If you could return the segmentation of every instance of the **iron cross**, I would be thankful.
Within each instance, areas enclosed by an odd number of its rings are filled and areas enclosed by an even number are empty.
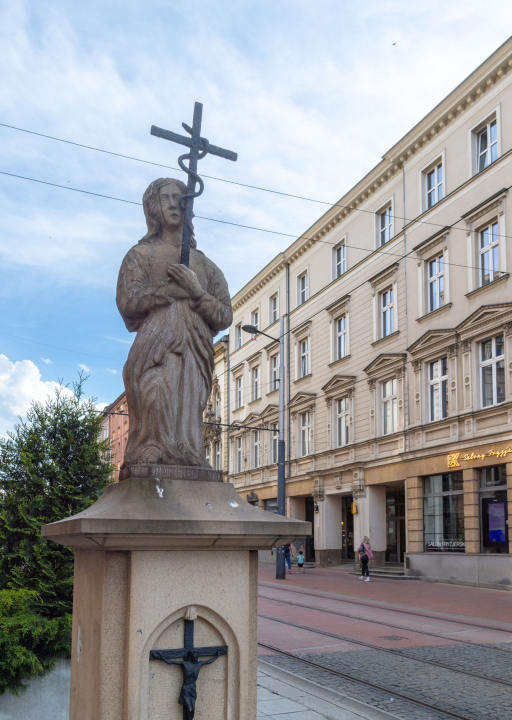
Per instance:
[[[227,655],[228,648],[224,646],[194,647],[194,621],[185,619],[184,636],[184,649],[154,650],[150,651],[150,660],[161,660],[170,665],[181,665],[183,676],[183,683],[178,701],[183,707],[183,720],[193,720],[195,711],[196,691],[196,683],[200,670],[204,665],[213,663],[220,655]],[[210,660],[199,661],[199,657],[212,656]],[[173,658],[183,658],[183,661],[177,661]]]
[[[179,157],[178,162],[182,170],[188,174],[187,192],[181,198],[179,204],[185,214],[183,232],[182,249],[180,262],[185,265],[189,265],[190,241],[193,233],[192,218],[194,217],[193,208],[194,199],[203,193],[204,183],[197,173],[197,162],[209,153],[233,161],[237,160],[237,153],[213,145],[205,138],[201,137],[202,103],[196,102],[194,106],[193,122],[192,127],[182,122],[183,127],[191,137],[183,136],[176,133],[153,126],[151,128],[151,134],[158,137],[187,146],[191,151]],[[189,159],[188,169],[184,163],[184,159]],[[196,193],[196,184],[199,184],[199,189]]]

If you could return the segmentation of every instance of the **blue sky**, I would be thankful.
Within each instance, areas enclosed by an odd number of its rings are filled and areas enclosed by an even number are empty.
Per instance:
[[[151,124],[179,131],[182,121],[191,122],[194,100],[204,103],[203,132],[212,142],[239,152],[237,164],[210,157],[200,163],[204,174],[334,202],[377,163],[386,150],[509,37],[512,6],[499,0],[414,3],[398,0],[351,2],[340,0],[181,1],[165,0],[87,2],[3,0],[0,6],[0,123],[176,167],[179,147],[149,135]],[[122,392],[121,370],[132,339],[115,307],[115,284],[123,254],[146,233],[142,207],[38,184],[0,174],[0,434],[7,432],[32,399],[43,399],[56,382],[72,383],[81,367],[86,369],[88,394],[107,404]],[[180,173],[57,142],[0,126],[0,171],[139,202],[150,181],[162,175],[181,177]],[[207,179],[205,193],[196,204],[197,215],[299,235],[326,209],[322,206]],[[198,246],[224,270],[233,294],[292,240],[284,237],[196,219]]]

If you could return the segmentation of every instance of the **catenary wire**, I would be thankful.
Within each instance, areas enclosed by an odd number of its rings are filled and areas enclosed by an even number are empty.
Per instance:
[[[339,245],[339,241],[333,242],[325,240],[312,238],[300,235],[267,229],[204,216],[195,215],[196,218],[217,223],[265,233],[298,239],[299,238],[333,246]],[[121,202],[129,204],[141,206],[142,203],[94,192],[62,185],[42,180],[3,171],[0,171],[0,175],[2,175],[62,189]],[[370,255],[377,252],[399,258],[407,258],[414,249],[405,255],[387,250],[383,250],[383,246],[372,250],[359,246],[345,244],[345,247],[361,251]],[[442,224],[435,224],[439,227],[467,232],[465,228],[456,227],[456,223],[460,221],[459,218],[450,225]],[[456,267],[479,270],[479,267],[450,261],[444,264]],[[512,238],[512,236],[499,234],[494,237]],[[426,221],[417,220],[416,222],[424,224]],[[395,235],[392,239],[396,239],[399,235]],[[510,185],[506,190],[510,189]]]
[[[206,178],[259,191],[328,206],[351,210],[374,215],[375,211],[341,204],[293,194],[271,189],[208,175],[202,174]],[[174,170],[182,172],[181,168],[176,167],[154,162],[99,148],[59,138],[34,131],[21,128],[4,123],[0,123],[0,126],[21,132],[34,135],[48,139],[114,156],[142,163]],[[416,222],[437,227],[444,227],[443,225],[429,221],[407,218],[393,214],[393,219],[402,220],[406,223],[411,223]],[[120,200],[124,202],[134,202],[132,201]],[[57,186],[67,189],[66,186]],[[465,228],[456,228],[463,230]]]

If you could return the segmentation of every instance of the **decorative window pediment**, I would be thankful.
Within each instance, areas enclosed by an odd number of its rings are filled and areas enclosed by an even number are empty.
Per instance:
[[[474,224],[488,214],[493,213],[500,216],[504,211],[504,203],[507,192],[507,188],[504,188],[460,217],[465,220],[468,230],[471,230]]]
[[[346,294],[327,307],[326,310],[332,318],[334,316],[340,314],[347,313],[350,299],[350,294]]]
[[[258,414],[254,413],[250,413],[243,421],[241,424],[246,425],[255,425],[254,429],[258,429],[259,426],[260,428],[262,423],[261,420],[261,416]]]
[[[248,358],[247,357],[247,362],[250,367],[258,363],[262,354],[262,350],[258,350],[257,352],[253,354]]]
[[[310,319],[291,331],[295,338],[296,343],[297,342],[310,334],[312,322]]]
[[[277,418],[279,409],[277,404],[269,404],[261,413],[261,417],[263,421],[268,422],[275,421]]]
[[[241,362],[231,368],[231,372],[233,376],[240,376],[243,372],[245,361],[241,361]]]
[[[395,262],[376,275],[369,279],[368,281],[372,286],[374,293],[378,291],[383,286],[389,283],[397,283],[397,278],[399,263]]]
[[[375,379],[403,371],[406,359],[406,353],[382,353],[373,360],[369,365],[364,368],[364,371],[370,378]]]
[[[431,330],[426,332],[406,350],[416,358],[425,357],[443,350],[450,346],[455,344],[457,340],[457,334],[455,329],[441,329],[437,330]]]
[[[486,305],[482,306],[456,327],[456,330],[459,334],[462,340],[479,334],[482,332],[487,332],[499,326],[512,321],[512,303],[502,303],[500,304]]]
[[[314,405],[316,397],[316,393],[304,392],[299,392],[292,398],[289,404],[289,410],[296,412],[306,410]]]
[[[352,391],[357,377],[349,375],[339,375],[339,374],[332,377],[327,384],[322,387],[322,390],[327,398],[331,398],[337,395],[347,394]]]
[[[447,244],[450,227],[446,226],[413,248],[413,249],[421,260],[425,256],[435,252],[439,247]]]

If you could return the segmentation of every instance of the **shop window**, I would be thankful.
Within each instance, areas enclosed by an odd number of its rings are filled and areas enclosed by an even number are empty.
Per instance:
[[[447,357],[441,358],[429,363],[429,417],[430,421],[435,421],[446,418],[448,414],[448,402],[447,385],[448,381],[447,370]]]
[[[463,479],[462,472],[456,472],[424,477],[424,493],[423,504],[424,526],[424,542],[426,551],[449,552],[465,552]]]
[[[505,401],[505,378],[504,355],[504,341],[503,334],[484,341],[480,343],[481,356],[480,360],[481,388],[482,407],[492,406],[501,403]]]
[[[508,536],[508,507],[507,486],[506,465],[484,468],[479,471],[481,532],[481,553],[509,553]]]

